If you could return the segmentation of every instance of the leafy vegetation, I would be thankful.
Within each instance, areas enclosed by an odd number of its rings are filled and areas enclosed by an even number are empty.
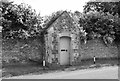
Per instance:
[[[93,39],[97,37],[100,38],[98,37],[102,37],[106,44],[107,42],[112,43],[115,39],[115,41],[119,41],[120,39],[120,10],[119,12],[120,8],[120,2],[88,2],[84,7],[84,11],[83,15],[79,18],[79,20],[80,18],[79,23],[87,33],[87,38],[89,39]]]
[[[87,3],[84,7],[84,13],[86,13],[90,11],[96,11],[100,12],[100,11],[104,12],[108,12],[113,15],[116,15],[114,14],[118,13],[120,17],[120,2],[119,1],[117,2],[102,2],[98,1],[100,2],[94,2],[90,1],[88,2]],[[96,0],[96,1],[97,1],[98,0]],[[113,1],[114,1],[115,0],[113,0]]]
[[[2,5],[1,4],[0,8],[2,15],[0,19],[3,29],[2,27],[2,34],[3,36],[1,37],[6,38],[20,38],[24,39],[29,37],[33,37],[39,34],[40,34],[40,33],[42,29],[40,23],[41,25],[41,19],[40,15],[37,15],[35,11],[35,10],[32,9],[31,6],[30,6],[26,4],[22,3],[18,5],[8,1],[8,2],[1,1]]]

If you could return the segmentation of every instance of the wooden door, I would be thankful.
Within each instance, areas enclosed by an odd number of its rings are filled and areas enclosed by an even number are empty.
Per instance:
[[[61,37],[60,40],[60,65],[69,65],[70,61],[70,39],[71,41],[70,37]]]

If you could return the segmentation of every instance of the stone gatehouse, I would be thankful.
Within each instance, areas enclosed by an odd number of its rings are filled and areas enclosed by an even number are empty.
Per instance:
[[[80,57],[79,52],[79,29],[78,27],[74,25],[73,20],[70,15],[69,15],[67,11],[65,11],[61,14],[60,15],[60,16],[55,19],[47,29],[47,34],[45,34],[45,40],[46,48],[46,52],[45,59],[48,65],[50,64],[50,65],[54,64],[61,65],[71,65],[75,63]]]

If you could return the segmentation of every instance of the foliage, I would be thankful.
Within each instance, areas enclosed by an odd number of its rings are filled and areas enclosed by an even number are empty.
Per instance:
[[[84,12],[79,19],[79,23],[88,34],[87,35],[87,39],[93,39],[97,37],[97,38],[102,37],[105,42],[107,41],[108,43],[108,40],[111,44],[115,39],[115,41],[119,41],[120,39],[120,10],[119,12],[120,8],[120,2],[88,2],[84,7]]]
[[[113,15],[109,13],[99,12],[92,12],[92,11],[86,14],[83,14],[83,17],[81,17],[79,23],[80,21],[81,26],[85,29],[87,33],[90,33],[87,35],[90,35],[94,33],[94,36],[91,36],[94,38],[95,35],[100,36],[105,36],[107,34],[111,36],[116,36],[116,37],[120,36],[120,19],[117,14],[113,16]]]
[[[32,37],[37,35],[41,33],[40,32],[42,29],[40,25],[41,23],[41,19],[40,15],[37,15],[35,11],[35,10],[32,9],[31,6],[30,6],[26,4],[22,3],[18,5],[13,3],[14,2],[2,2],[2,5],[0,7],[2,14],[1,18],[0,19],[3,22],[1,23],[3,28],[2,27],[2,32],[3,38],[23,38],[23,39],[28,37]]]
[[[102,2],[98,1],[100,2],[95,2],[89,1],[84,7],[84,13],[86,13],[90,11],[96,11],[100,12],[100,11],[104,12],[108,12],[113,15],[116,15],[114,14],[118,13],[120,17],[120,2]],[[96,1],[97,1],[98,0],[96,0]]]

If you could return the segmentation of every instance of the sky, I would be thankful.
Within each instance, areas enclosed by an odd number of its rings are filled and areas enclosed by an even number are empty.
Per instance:
[[[71,10],[73,12],[77,10],[78,11],[82,12],[83,10],[83,6],[86,4],[84,3],[90,1],[88,0],[10,0],[15,2],[14,3],[18,4],[23,3],[25,3],[32,6],[32,9],[35,9],[38,14],[40,11],[41,16],[44,16],[52,14],[52,13],[57,11],[60,10],[66,10],[70,11]]]

